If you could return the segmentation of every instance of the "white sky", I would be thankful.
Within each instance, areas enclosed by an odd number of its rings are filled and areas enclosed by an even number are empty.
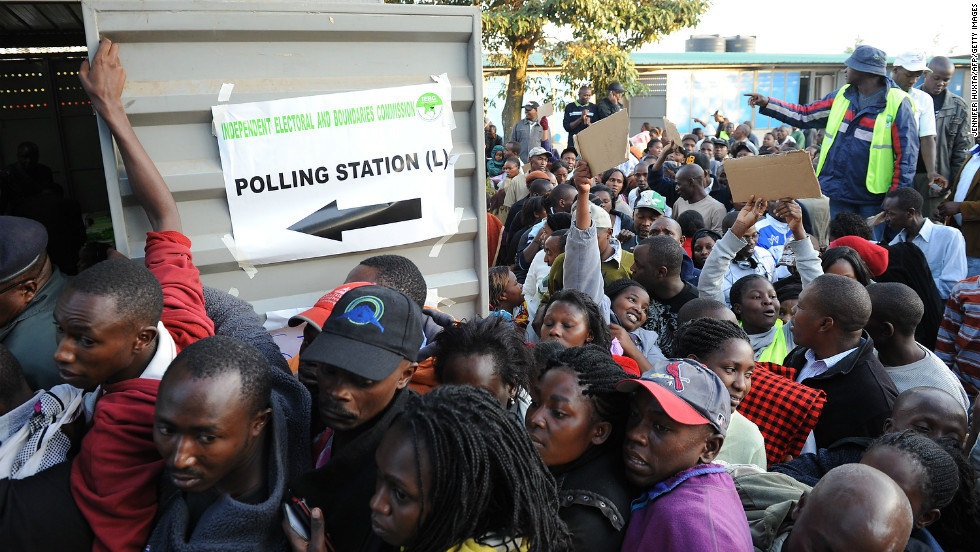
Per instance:
[[[948,55],[952,47],[954,55],[970,54],[970,0],[936,0],[915,2],[908,0],[782,0],[764,3],[729,0],[715,0],[696,28],[683,29],[638,51],[645,52],[684,52],[684,41],[692,34],[751,35],[757,36],[756,53],[799,53],[830,54],[841,53],[860,36],[865,43],[879,48],[892,56],[917,47],[928,55]]]

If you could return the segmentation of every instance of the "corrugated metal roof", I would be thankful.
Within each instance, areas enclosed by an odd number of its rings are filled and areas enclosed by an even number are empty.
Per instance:
[[[681,53],[632,53],[631,58],[639,68],[677,66],[682,67],[705,66],[758,66],[781,65],[842,65],[850,54],[804,54],[770,53],[714,52],[685,52]],[[553,67],[545,63],[542,55],[536,53],[531,55],[529,65],[533,67]],[[491,65],[484,55],[484,68],[489,69],[494,68],[505,69],[505,67]],[[963,61],[953,58],[954,64],[963,65]],[[888,57],[888,63],[892,62],[895,57]]]
[[[637,66],[653,65],[759,65],[812,64],[842,64],[850,56],[846,54],[789,54],[726,52],[686,52],[682,53],[635,53],[630,56]]]
[[[0,2],[0,46],[8,47],[84,45],[84,38],[81,14],[81,3],[77,1],[67,2]]]

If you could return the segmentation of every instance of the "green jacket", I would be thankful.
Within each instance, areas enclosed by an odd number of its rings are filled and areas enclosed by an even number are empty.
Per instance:
[[[601,263],[601,272],[604,286],[616,280],[630,278],[631,269],[634,263],[634,255],[624,249],[619,263],[612,259]],[[563,269],[565,253],[560,253],[553,262],[548,280],[549,296],[552,295],[563,288]]]
[[[812,489],[784,474],[759,471],[755,466],[730,466],[729,470],[746,514],[750,529],[754,550],[761,552],[779,552],[790,533],[794,522],[791,515],[802,495]]]

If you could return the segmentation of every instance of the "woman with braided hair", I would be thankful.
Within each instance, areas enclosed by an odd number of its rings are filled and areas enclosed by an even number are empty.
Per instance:
[[[748,335],[732,321],[709,318],[698,318],[684,324],[675,335],[674,353],[680,358],[689,358],[701,363],[717,375],[725,385],[730,395],[732,416],[725,440],[716,458],[731,464],[754,464],[764,469],[767,465],[764,439],[758,426],[737,412],[738,406],[751,389],[751,378],[755,365],[753,352]]]
[[[532,403],[525,416],[525,425],[532,442],[558,483],[560,505],[559,514],[571,530],[576,551],[618,552],[622,546],[623,531],[630,514],[630,501],[634,494],[626,481],[621,457],[622,437],[628,410],[628,396],[615,390],[616,383],[628,377],[606,351],[594,344],[557,351],[550,356],[532,387]]]
[[[517,552],[566,552],[572,550],[568,529],[557,515],[558,503],[554,482],[517,420],[503,409],[487,390],[469,386],[440,386],[415,401],[393,422],[377,449],[378,482],[371,503],[373,532],[388,544],[407,552]]]
[[[977,537],[980,533],[980,493],[978,487],[978,474],[964,453],[961,440],[945,436],[938,439],[937,443],[950,455],[956,465],[959,476],[959,487],[952,499],[945,507],[941,507],[942,516],[930,526],[930,532],[946,551],[954,552],[959,551],[976,550]],[[937,500],[933,505],[941,503]]]
[[[860,463],[873,467],[887,474],[902,488],[909,500],[913,515],[913,530],[906,550],[959,550],[961,546],[952,546],[934,537],[927,528],[939,520],[944,510],[952,504],[961,484],[957,464],[950,452],[961,457],[961,452],[956,448],[951,452],[938,443],[911,428],[900,433],[885,434],[871,443],[862,456]],[[973,533],[970,537],[975,550],[977,534]],[[958,508],[967,505],[957,504]]]

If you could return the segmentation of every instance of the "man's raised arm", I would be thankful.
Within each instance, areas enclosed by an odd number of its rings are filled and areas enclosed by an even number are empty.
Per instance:
[[[139,141],[128,119],[121,101],[121,97],[127,75],[119,62],[118,52],[119,46],[106,38],[102,38],[91,65],[87,59],[82,63],[79,74],[80,81],[98,115],[105,121],[115,140],[123,160],[130,185],[137,200],[143,208],[154,231],[182,231],[181,223],[176,204],[161,175]]]

